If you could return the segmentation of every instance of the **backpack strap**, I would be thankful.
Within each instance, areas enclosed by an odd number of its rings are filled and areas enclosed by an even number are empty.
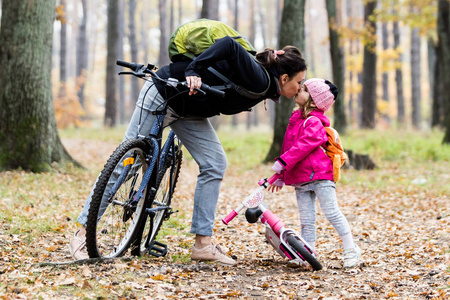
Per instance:
[[[209,71],[226,83],[222,86],[216,87],[213,86],[213,88],[224,89],[233,89],[241,95],[247,98],[252,99],[258,99],[264,96],[267,92],[270,86],[270,77],[266,69],[264,67],[263,69],[265,72],[269,80],[269,84],[266,89],[262,92],[258,93],[250,91],[236,84],[212,67],[208,67],[207,70]]]

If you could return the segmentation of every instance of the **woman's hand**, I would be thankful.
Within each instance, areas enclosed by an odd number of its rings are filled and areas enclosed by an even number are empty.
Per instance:
[[[189,88],[190,89],[189,94],[190,95],[196,94],[198,92],[193,88],[200,88],[202,84],[202,81],[200,77],[196,76],[187,76],[186,79],[187,84]]]

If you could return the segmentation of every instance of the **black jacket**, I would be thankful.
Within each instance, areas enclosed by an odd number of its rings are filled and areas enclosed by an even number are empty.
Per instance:
[[[257,99],[250,99],[243,96],[231,89],[226,89],[224,99],[213,95],[200,96],[198,95],[188,96],[186,93],[170,100],[169,106],[178,114],[182,116],[189,115],[203,117],[210,117],[215,115],[224,114],[230,115],[246,111],[258,103],[267,98],[278,99],[279,95],[278,79],[278,75],[268,69],[269,77],[261,65],[238,43],[230,37],[225,37],[219,40],[209,48],[192,61],[173,63],[158,70],[157,73],[161,78],[175,78],[181,81],[185,81],[186,76],[197,76],[201,77],[203,82],[211,86],[222,85],[223,81],[206,69],[211,66],[225,76],[235,83],[250,91],[259,93],[264,91],[269,87],[265,95]],[[170,89],[166,92],[161,84],[156,86],[165,99],[170,99],[176,92]]]

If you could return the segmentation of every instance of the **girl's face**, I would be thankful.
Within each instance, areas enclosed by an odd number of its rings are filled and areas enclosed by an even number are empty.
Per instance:
[[[310,94],[307,89],[307,87],[303,85],[298,93],[294,98],[294,102],[298,104],[299,106],[303,107],[308,99],[309,99],[310,95]]]
[[[291,77],[290,77],[286,74],[281,75],[279,79],[279,82],[281,90],[281,95],[286,96],[284,97],[290,98],[294,96],[301,90],[302,82],[304,81],[306,74],[306,70],[304,71],[298,72],[297,74]]]

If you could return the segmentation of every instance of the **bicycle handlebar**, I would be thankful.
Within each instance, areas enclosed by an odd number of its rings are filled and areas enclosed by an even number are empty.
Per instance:
[[[146,74],[151,74],[155,78],[160,81],[165,82],[167,85],[167,80],[161,78],[155,73],[150,69],[142,64],[135,63],[135,62],[131,63],[123,60],[118,59],[116,62],[117,65],[128,68],[134,71],[130,73],[138,77],[142,77]],[[203,94],[207,93],[213,95],[223,98],[225,96],[225,92],[212,87],[205,83],[202,83],[200,89],[194,89]],[[178,84],[183,86],[188,87],[186,81],[178,82]]]
[[[131,70],[136,71],[144,67],[144,65],[143,64],[133,63],[135,62],[131,63],[123,60],[118,59],[116,62],[117,65],[131,69]]]

